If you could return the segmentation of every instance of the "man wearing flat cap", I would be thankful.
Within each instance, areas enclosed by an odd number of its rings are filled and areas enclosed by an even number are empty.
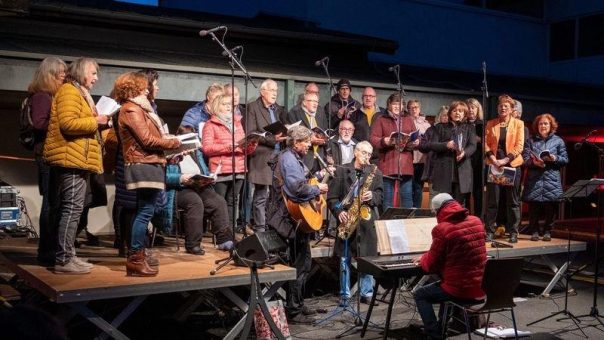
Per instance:
[[[447,193],[442,193],[437,195],[432,199],[431,206],[437,217],[437,224],[432,231],[432,243],[429,251],[414,261],[421,266],[424,272],[440,275],[441,280],[418,288],[414,293],[414,297],[418,311],[422,319],[425,334],[433,339],[442,339],[442,310],[440,310],[438,321],[434,312],[433,304],[448,301],[452,301],[463,304],[476,304],[485,299],[485,294],[481,287],[486,261],[485,233],[483,224],[478,217],[473,216]]]
[[[347,79],[340,79],[336,85],[337,92],[326,105],[324,110],[326,114],[326,116],[331,117],[331,123],[330,127],[335,129],[341,120],[348,119],[351,113],[361,108],[361,103],[351,97],[351,82]]]

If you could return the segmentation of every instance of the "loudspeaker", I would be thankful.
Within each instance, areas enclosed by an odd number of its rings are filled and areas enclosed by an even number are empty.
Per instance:
[[[269,259],[269,253],[273,253],[286,248],[287,246],[274,230],[268,230],[270,231],[258,232],[241,240],[236,246],[237,253],[241,257],[248,260],[260,262],[265,261]]]

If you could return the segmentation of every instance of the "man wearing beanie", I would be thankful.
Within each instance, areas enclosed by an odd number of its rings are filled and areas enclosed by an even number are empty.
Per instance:
[[[351,96],[351,82],[347,79],[340,79],[336,85],[336,89],[337,93],[332,96],[329,103],[326,104],[324,110],[327,117],[330,117],[330,128],[336,128],[341,120],[349,120],[352,113],[361,108],[361,104]]]
[[[437,195],[432,199],[431,206],[437,217],[437,224],[432,231],[432,242],[430,250],[415,261],[425,272],[439,275],[441,280],[417,289],[413,296],[424,325],[424,332],[433,339],[442,339],[442,311],[439,311],[439,321],[435,316],[433,304],[448,301],[454,301],[460,303],[468,303],[477,302],[486,298],[481,286],[486,262],[485,229],[480,219],[472,215],[447,193],[442,193]]]

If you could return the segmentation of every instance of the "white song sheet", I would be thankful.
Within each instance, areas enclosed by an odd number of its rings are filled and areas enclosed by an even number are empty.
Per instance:
[[[390,247],[393,254],[399,254],[404,253],[409,251],[408,239],[406,231],[404,227],[404,221],[400,220],[385,220],[385,225],[390,243]]]

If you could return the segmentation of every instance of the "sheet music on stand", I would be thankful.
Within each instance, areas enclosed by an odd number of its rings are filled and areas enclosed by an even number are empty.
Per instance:
[[[382,255],[391,255],[421,252],[425,252],[429,250],[431,245],[432,239],[431,231],[437,223],[436,217],[430,218],[420,218],[381,220],[375,221],[376,232],[378,241],[378,252]]]
[[[604,185],[604,179],[594,178],[587,180],[580,180],[572,184],[571,187],[566,190],[563,195],[563,198],[567,200],[574,198],[581,197],[587,197],[599,187],[599,186]]]

